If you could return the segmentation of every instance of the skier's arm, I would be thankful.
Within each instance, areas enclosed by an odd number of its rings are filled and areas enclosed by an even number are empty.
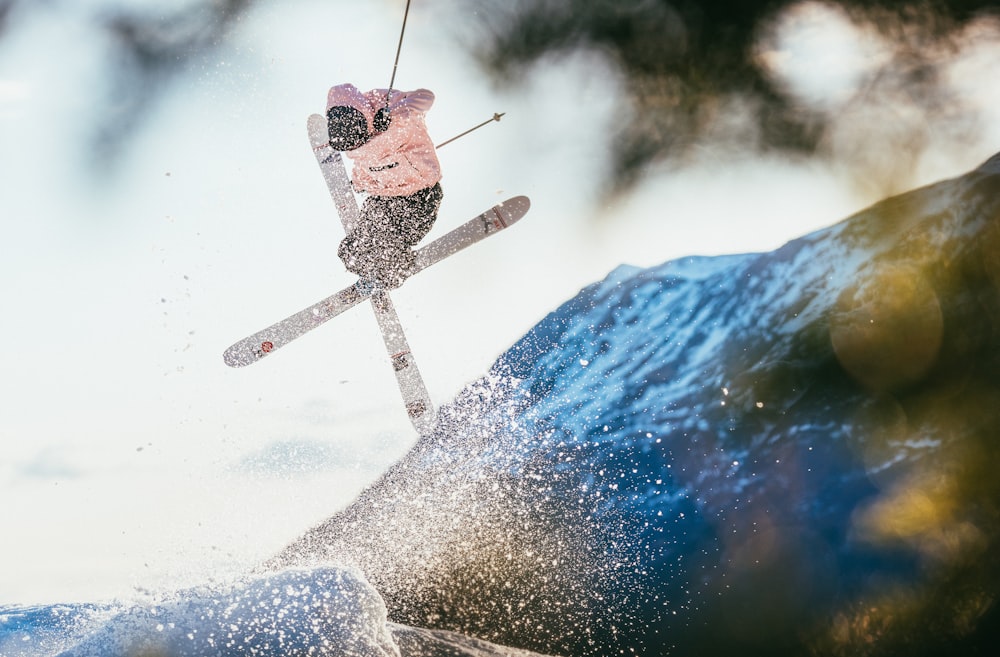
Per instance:
[[[393,112],[398,108],[404,107],[421,112],[426,112],[430,109],[434,102],[435,96],[433,92],[427,89],[418,89],[410,92],[405,92],[393,97],[390,106],[390,111]]]

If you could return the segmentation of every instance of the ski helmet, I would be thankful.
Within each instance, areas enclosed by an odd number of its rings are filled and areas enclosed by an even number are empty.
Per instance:
[[[328,126],[328,132],[331,146],[337,150],[346,151],[355,149],[366,143],[370,136],[366,117],[361,111],[353,107],[339,105],[330,107],[327,112]]]

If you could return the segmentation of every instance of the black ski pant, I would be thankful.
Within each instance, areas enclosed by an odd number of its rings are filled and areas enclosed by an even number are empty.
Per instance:
[[[358,224],[353,232],[342,240],[337,252],[348,270],[364,278],[373,279],[392,288],[399,285],[408,275],[414,259],[412,248],[432,229],[444,194],[439,183],[407,196],[369,196],[362,205]]]

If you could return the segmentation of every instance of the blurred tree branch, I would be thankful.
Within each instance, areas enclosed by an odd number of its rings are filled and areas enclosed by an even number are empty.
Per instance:
[[[9,17],[15,0],[0,0],[0,36],[3,36],[8,27]]]
[[[223,42],[230,27],[248,10],[255,0],[204,0],[198,4],[175,10],[170,14],[117,10],[105,12],[100,18],[100,24],[112,38],[117,47],[115,89],[102,125],[98,126],[94,145],[98,163],[112,166],[120,149],[140,123],[145,109],[157,101],[171,79],[190,65],[191,61],[204,56]]]
[[[516,84],[532,66],[552,56],[587,50],[603,54],[622,74],[624,96],[619,102],[622,116],[609,140],[615,178],[609,182],[609,192],[626,191],[650,164],[665,161],[680,162],[702,143],[725,111],[741,113],[739,135],[730,135],[736,147],[810,154],[820,146],[828,118],[795,102],[771,81],[755,60],[754,49],[762,31],[781,11],[797,3],[788,0],[517,0],[505,3],[477,0],[481,33],[470,46],[478,62],[502,84]],[[838,4],[849,13],[875,21],[881,31],[902,44],[894,65],[894,87],[907,89],[909,100],[936,116],[953,110],[941,96],[931,60],[937,49],[927,48],[932,40],[945,40],[969,19],[998,10],[996,3],[983,0],[841,0]]]
[[[612,164],[606,192],[626,192],[654,163],[683,164],[708,145],[723,145],[732,152],[777,152],[806,155],[830,148],[832,124],[841,119],[796,101],[763,67],[756,49],[781,12],[801,2],[790,0],[515,0],[500,3],[490,0],[436,0],[446,4],[468,38],[467,50],[497,82],[515,87],[538,62],[582,51],[601,54],[620,74],[622,95],[617,101],[617,119],[606,138]],[[867,133],[837,140],[848,148],[865,149],[848,157],[887,168],[886,178],[904,176],[934,134],[949,133],[957,144],[975,133],[974,110],[961,107],[943,86],[935,57],[956,44],[961,28],[979,15],[1000,16],[996,2],[985,0],[842,0],[823,4],[841,7],[857,20],[872,24],[897,46],[893,56],[863,84],[849,109],[883,141],[876,146]],[[99,29],[111,37],[114,75],[101,120],[93,129],[92,158],[99,174],[116,163],[119,152],[173,81],[224,42],[232,26],[259,0],[193,0],[179,9],[123,8],[111,1],[92,18]],[[71,0],[0,0],[0,40],[17,27],[19,17],[43,7],[56,8]],[[913,110],[904,121],[864,111],[872,104]],[[859,166],[858,175],[872,177]]]
[[[96,124],[88,127],[92,130],[89,158],[94,173],[101,178],[116,164],[122,147],[131,139],[147,113],[170,87],[170,83],[196,60],[205,56],[223,43],[231,27],[257,0],[198,0],[173,6],[132,8],[111,1],[73,14],[80,15],[102,34],[110,37],[112,48],[107,65],[110,69],[109,88]],[[0,41],[20,27],[20,20],[43,9],[58,10],[75,0],[0,0]]]

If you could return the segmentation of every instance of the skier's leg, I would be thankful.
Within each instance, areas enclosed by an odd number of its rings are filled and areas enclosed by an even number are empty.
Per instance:
[[[435,185],[407,196],[391,197],[369,196],[362,205],[360,225],[354,237],[356,244],[352,251],[353,256],[360,266],[388,287],[397,287],[408,275],[415,258],[412,249],[432,228],[443,196],[440,185]]]
[[[357,274],[359,273],[360,265],[356,254],[357,248],[357,242],[356,238],[353,234],[347,236],[340,242],[337,253],[339,258],[341,259],[346,269],[351,272]]]
[[[407,210],[400,216],[405,216],[405,221],[397,222],[397,230],[400,237],[400,242],[404,247],[400,255],[401,271],[404,278],[409,276],[412,271],[416,258],[413,247],[421,241],[431,230],[436,221],[443,194],[440,184],[436,184],[428,188],[421,190],[407,198]]]
[[[392,275],[387,275],[395,270],[399,254],[398,239],[389,224],[397,210],[394,197],[369,196],[364,202],[360,211],[359,224],[354,233],[342,242],[342,258],[346,256],[344,264],[363,277],[376,280],[388,287],[394,287],[399,284]]]
[[[371,211],[371,207],[367,199],[360,212],[358,224],[353,232],[342,240],[338,249],[338,255],[344,263],[346,269],[364,278],[371,278],[378,269],[381,261],[380,242],[384,229],[380,224],[379,214]]]
[[[435,223],[443,196],[441,185],[439,183],[419,191],[405,198],[405,221],[397,222],[395,227],[403,242],[409,247],[415,246],[429,233]]]
[[[398,255],[399,269],[402,277],[408,276],[416,258],[411,248],[421,241],[430,231],[435,223],[443,194],[439,183],[408,196],[400,197],[396,200],[395,212],[391,216],[391,223],[389,227],[393,234],[393,239]]]

